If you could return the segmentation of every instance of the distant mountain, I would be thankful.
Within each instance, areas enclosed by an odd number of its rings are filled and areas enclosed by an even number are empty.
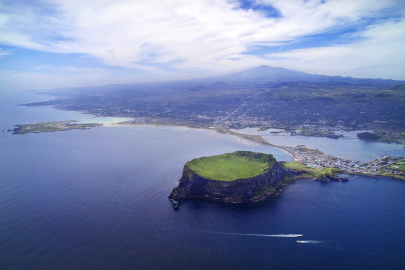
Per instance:
[[[216,81],[231,82],[252,81],[256,82],[281,81],[293,81],[302,80],[319,79],[327,76],[308,74],[308,73],[280,68],[263,65],[261,66],[230,74],[208,78],[206,79],[215,79]]]
[[[94,93],[100,93],[114,91],[140,91],[147,92],[164,89],[183,89],[194,92],[203,91],[213,88],[229,88],[245,86],[250,87],[263,87],[272,86],[277,87],[288,86],[297,87],[297,84],[321,84],[327,87],[345,87],[349,88],[364,87],[387,87],[396,90],[403,89],[403,85],[405,81],[400,81],[377,79],[363,79],[348,77],[308,74],[308,73],[281,68],[263,65],[261,66],[234,73],[212,77],[198,79],[184,80],[162,81],[143,83],[117,84],[90,87],[60,88],[51,90],[39,91],[40,92],[56,95],[89,94]]]
[[[188,82],[209,83],[233,85],[239,84],[241,85],[246,84],[250,85],[282,83],[285,82],[291,83],[292,82],[310,82],[325,83],[344,86],[387,86],[391,87],[401,82],[400,81],[377,79],[366,79],[347,77],[338,76],[318,75],[276,67],[263,65],[261,66],[230,74],[194,80],[188,80]]]

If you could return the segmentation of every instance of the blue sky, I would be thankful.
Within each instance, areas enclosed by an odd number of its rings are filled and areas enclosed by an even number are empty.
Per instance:
[[[76,0],[0,0],[0,89],[12,91],[148,81],[194,78],[230,73],[262,65],[269,65],[318,74],[335,75],[369,78],[388,78],[405,80],[405,2],[393,0],[315,0],[198,0],[165,1],[161,0],[100,0],[96,1]]]

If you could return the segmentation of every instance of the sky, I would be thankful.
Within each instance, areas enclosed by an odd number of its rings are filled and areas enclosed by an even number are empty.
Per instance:
[[[187,79],[226,74],[264,65],[279,67],[316,74],[337,75],[364,78],[377,78],[405,80],[405,0],[398,0],[183,0],[0,0],[0,90],[15,91],[153,81]]]

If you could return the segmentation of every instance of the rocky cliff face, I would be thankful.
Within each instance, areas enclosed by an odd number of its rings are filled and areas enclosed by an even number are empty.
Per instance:
[[[259,201],[274,195],[278,189],[291,182],[291,178],[295,173],[285,169],[276,161],[265,173],[246,179],[239,179],[232,181],[221,181],[209,179],[197,174],[189,168],[187,164],[184,167],[182,178],[180,179],[178,187],[175,187],[168,198],[177,201],[192,198],[204,198],[229,202],[238,203],[246,201]]]

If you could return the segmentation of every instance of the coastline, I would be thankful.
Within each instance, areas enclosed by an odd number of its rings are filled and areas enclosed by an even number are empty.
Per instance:
[[[117,122],[115,123],[85,123],[81,124],[82,128],[76,128],[79,129],[86,129],[95,127],[112,126],[142,126],[165,127],[169,127],[182,128],[191,130],[196,129],[214,131],[218,134],[235,136],[245,140],[263,145],[274,147],[279,149],[291,155],[295,160],[297,162],[301,163],[292,149],[292,147],[281,146],[273,144],[269,142],[264,138],[260,135],[255,135],[240,133],[233,130],[227,129],[220,127],[205,128],[203,127],[196,127],[184,125],[178,125],[162,123],[150,124],[152,123],[125,123]],[[385,173],[387,174],[381,174],[358,172],[346,171],[342,170],[346,173],[359,175],[378,176],[398,179],[404,181],[405,181],[405,176],[393,174]],[[71,130],[69,129],[54,129],[56,130],[36,131],[32,131],[26,133],[53,132]],[[341,160],[350,161],[332,156],[328,155],[328,157]],[[67,121],[61,121],[57,122],[51,122],[54,123],[58,123],[69,122]],[[26,125],[30,125],[34,126],[40,123],[36,123],[34,124],[23,124]],[[17,127],[22,126],[21,125],[14,125]],[[72,122],[76,122],[75,120],[71,120]],[[14,134],[20,134],[18,133],[11,133]],[[7,131],[13,131],[12,129]]]
[[[405,177],[403,176],[402,176],[403,178],[402,179],[400,175],[399,177],[396,175],[392,175],[376,174],[360,173],[348,173],[346,174],[351,174],[361,176],[366,176],[378,178],[388,178],[395,179],[403,181],[405,181]]]
[[[103,126],[147,126],[162,127],[160,126],[174,127],[188,129],[196,129],[207,130],[216,131],[215,128],[208,128],[196,127],[181,125],[165,124],[161,124],[143,123],[124,123],[116,122],[118,123],[103,124]]]
[[[261,197],[260,199],[248,199],[241,201],[237,202],[233,201],[220,199],[207,196],[190,196],[185,199],[180,200],[182,201],[186,201],[192,199],[197,199],[215,202],[227,203],[238,204],[245,204],[261,202],[274,198],[284,191],[287,187],[288,188],[292,183],[288,184],[283,184],[280,188],[276,189],[275,193],[266,195],[265,197]],[[174,203],[178,203],[180,201],[177,201],[169,197],[166,198]],[[311,179],[307,177],[303,178],[301,179]]]

